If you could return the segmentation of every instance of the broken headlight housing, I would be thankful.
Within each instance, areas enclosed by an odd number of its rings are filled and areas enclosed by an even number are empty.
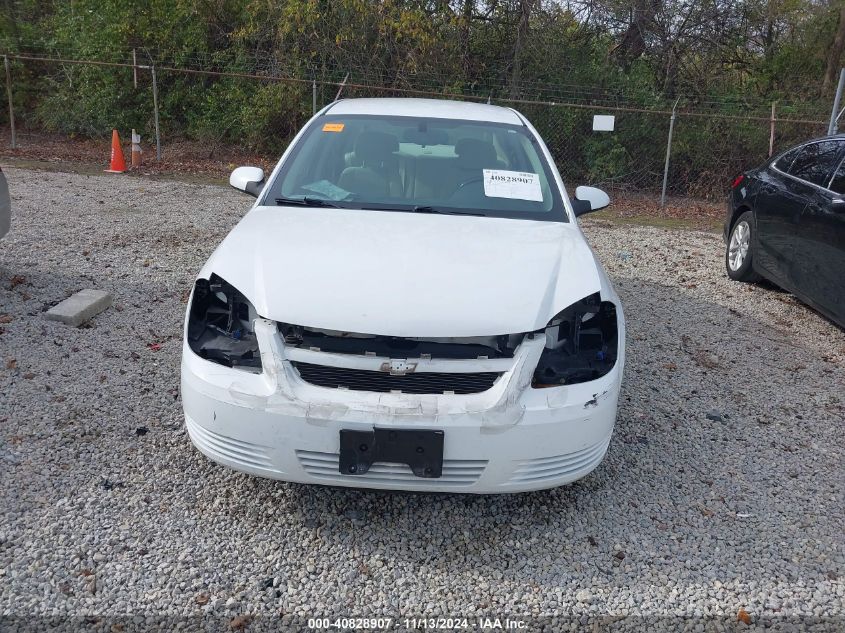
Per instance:
[[[617,357],[617,343],[618,339],[616,307],[613,303],[601,300],[598,292],[570,306],[556,315],[545,328],[546,343],[533,377],[532,386],[536,388],[552,387],[591,381],[607,374],[614,367]]]
[[[252,326],[253,322],[258,316],[252,304],[235,288],[216,274],[212,274],[208,280],[200,279],[196,281],[189,314],[187,332],[188,345],[199,356],[213,362],[229,367],[249,369],[262,368],[258,345]]]

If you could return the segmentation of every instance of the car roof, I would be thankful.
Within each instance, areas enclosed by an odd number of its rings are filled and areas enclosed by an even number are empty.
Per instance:
[[[792,145],[789,149],[817,142],[833,140],[840,141],[845,141],[845,132],[840,133],[811,138]]]
[[[845,141],[845,131],[831,135],[827,135],[808,139],[792,145],[784,149],[779,150],[763,163],[764,165],[768,165],[776,163],[783,156],[793,150],[812,144],[820,142],[833,140],[838,141]]]
[[[449,100],[409,98],[363,98],[341,100],[331,105],[323,114],[328,115],[384,115],[454,119],[523,125],[523,121],[514,110],[498,106],[470,102]]]

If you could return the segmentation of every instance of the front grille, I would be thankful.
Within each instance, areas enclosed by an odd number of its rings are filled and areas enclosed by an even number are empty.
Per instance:
[[[425,372],[402,375],[392,375],[384,372],[343,368],[292,361],[291,363],[296,369],[304,381],[319,386],[331,388],[344,388],[356,391],[383,392],[399,391],[410,394],[437,394],[449,391],[458,394],[468,394],[479,393],[490,389],[501,374],[497,372],[451,373]]]

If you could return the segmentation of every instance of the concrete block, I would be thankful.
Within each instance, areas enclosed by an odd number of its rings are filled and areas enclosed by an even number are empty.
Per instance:
[[[58,321],[76,327],[110,307],[113,299],[109,293],[99,290],[85,289],[78,292],[50,309],[44,315],[46,319]]]

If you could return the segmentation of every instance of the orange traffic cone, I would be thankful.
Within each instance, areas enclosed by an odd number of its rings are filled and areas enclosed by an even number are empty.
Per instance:
[[[126,166],[119,138],[118,132],[115,128],[113,131],[111,153],[110,168],[103,171],[110,173],[122,173],[126,171]]]

